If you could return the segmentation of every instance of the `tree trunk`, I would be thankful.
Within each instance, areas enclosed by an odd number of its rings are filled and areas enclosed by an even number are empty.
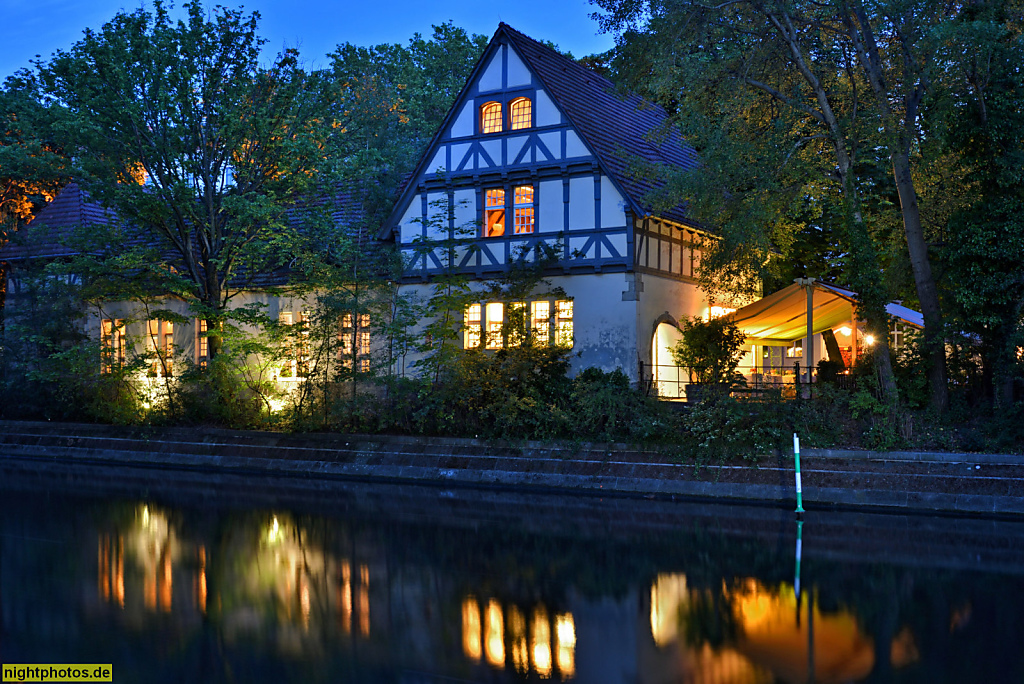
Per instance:
[[[935,281],[931,269],[914,185],[908,155],[902,151],[891,154],[894,175],[903,215],[906,240],[916,287],[924,320],[924,331],[925,353],[928,360],[928,375],[932,407],[942,414],[948,409],[948,387],[942,315]]]

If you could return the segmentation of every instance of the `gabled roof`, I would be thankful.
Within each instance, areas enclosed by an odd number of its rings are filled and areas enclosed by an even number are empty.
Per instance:
[[[692,224],[681,204],[668,210],[655,212],[647,195],[661,184],[637,177],[629,172],[634,157],[650,162],[692,169],[697,167],[697,157],[675,128],[666,126],[670,118],[663,108],[635,94],[622,96],[611,81],[502,22],[476,64],[459,95],[424,152],[417,167],[403,189],[399,201],[380,234],[383,239],[390,234],[404,204],[415,190],[414,180],[423,173],[445,130],[450,126],[468,91],[494,53],[500,38],[505,38],[537,78],[597,159],[606,174],[610,176],[638,216],[656,215],[681,224]]]
[[[12,241],[0,248],[0,260],[16,262],[31,259],[55,259],[72,256],[78,253],[71,240],[75,228],[115,224],[119,220],[115,211],[105,209],[75,183],[70,183],[22,230],[24,235],[32,234],[28,241]],[[365,225],[359,198],[352,189],[339,186],[330,193],[322,194],[300,202],[288,210],[288,223],[291,228],[301,230],[311,211],[319,210],[327,204],[331,221],[347,235],[362,255],[378,257],[381,246]],[[141,231],[125,231],[125,246],[147,246],[157,248],[166,262],[180,265],[180,255],[157,236]],[[258,274],[248,279],[240,273],[237,280],[246,280],[246,288],[274,287],[286,284],[290,278],[288,268],[281,268],[274,271]]]
[[[667,211],[655,212],[646,196],[658,186],[649,180],[636,178],[629,171],[632,156],[651,162],[691,169],[697,166],[696,153],[688,147],[675,128],[665,128],[669,118],[664,109],[635,94],[623,98],[611,81],[501,22],[495,36],[504,35],[526,63],[535,73],[605,168],[625,193],[639,216],[654,214],[681,223],[690,223],[681,204]]]
[[[90,198],[76,183],[70,183],[48,204],[43,208],[23,230],[36,231],[35,240],[28,244],[9,243],[0,248],[0,259],[14,261],[32,258],[55,258],[73,255],[76,251],[67,245],[74,228],[79,226],[98,225],[107,225],[116,220],[115,215]]]

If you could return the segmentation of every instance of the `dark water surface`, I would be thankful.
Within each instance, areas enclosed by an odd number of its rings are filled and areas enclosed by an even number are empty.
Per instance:
[[[791,511],[764,507],[284,479],[261,478],[0,460],[0,659],[5,663],[113,663],[114,682],[499,682],[553,680],[608,683],[937,682],[1024,682],[1024,523],[995,520],[809,512],[801,528],[802,560],[796,564],[798,526]]]

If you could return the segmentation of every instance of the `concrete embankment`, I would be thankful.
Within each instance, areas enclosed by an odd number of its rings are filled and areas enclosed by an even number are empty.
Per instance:
[[[0,456],[77,463],[121,464],[126,466],[312,478],[333,478],[391,482],[421,482],[484,487],[508,487],[607,495],[674,497],[728,502],[751,501],[789,506],[794,500],[792,455],[759,458],[755,466],[748,462],[701,464],[686,462],[670,452],[617,444],[536,443],[496,443],[467,439],[366,435],[265,433],[203,428],[125,428],[80,424],[0,421]],[[842,507],[1024,516],[1024,456],[914,452],[889,453],[808,449],[802,455],[805,508]]]

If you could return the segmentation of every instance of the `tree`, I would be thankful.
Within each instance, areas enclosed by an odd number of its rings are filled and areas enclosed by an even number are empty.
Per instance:
[[[694,382],[718,385],[731,385],[743,379],[736,371],[742,354],[742,348],[745,342],[745,336],[739,328],[725,317],[714,318],[707,321],[699,317],[682,319],[681,340],[670,350],[677,365],[688,370]]]
[[[31,220],[42,205],[53,198],[69,179],[69,162],[52,131],[52,114],[41,102],[38,91],[38,84],[30,74],[23,71],[7,79],[0,93],[0,248],[4,245],[13,233]],[[0,262],[0,331],[2,329],[8,277],[6,262]]]
[[[314,189],[331,129],[316,76],[304,73],[294,51],[286,51],[268,68],[259,66],[261,40],[256,33],[258,15],[218,7],[208,17],[198,0],[185,3],[186,19],[173,23],[164,2],[156,1],[151,11],[120,12],[98,32],[90,31],[68,51],[58,51],[50,63],[37,65],[43,89],[64,112],[59,128],[76,161],[75,174],[93,197],[116,210],[120,218],[173,253],[173,263],[192,284],[186,298],[208,323],[210,356],[220,349],[219,327],[230,300],[255,278],[286,264],[295,230],[289,225],[287,211],[297,198]]]
[[[748,0],[708,6],[695,2],[668,3],[597,0],[610,13],[602,18],[606,28],[619,30],[615,69],[631,87],[664,105],[703,161],[699,173],[660,171],[662,202],[676,205],[681,197],[689,198],[691,213],[697,221],[713,227],[720,239],[708,244],[703,279],[709,287],[756,282],[772,272],[778,254],[784,260],[795,236],[810,222],[833,225],[844,255],[846,283],[860,294],[858,313],[880,344],[874,360],[886,403],[895,404],[896,389],[887,342],[888,319],[884,308],[890,297],[864,199],[879,193],[870,157],[865,164],[860,155],[874,153],[879,120],[864,110],[860,94],[866,88],[848,45],[820,25],[834,8],[826,5],[796,5]]]

